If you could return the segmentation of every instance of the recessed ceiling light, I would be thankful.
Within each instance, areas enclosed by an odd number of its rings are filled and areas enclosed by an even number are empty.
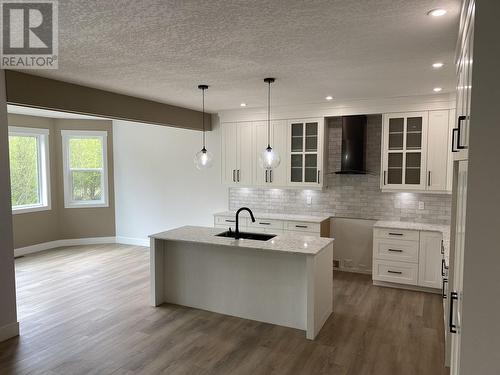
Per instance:
[[[333,98],[332,96],[331,96],[326,96],[325,99],[329,101],[334,99]]]
[[[245,103],[241,103],[240,105],[241,107],[245,107],[248,105]]]
[[[442,90],[442,88],[440,87],[436,87],[432,90],[435,92],[441,92]]]
[[[436,8],[438,9],[434,9],[428,12],[427,14],[431,16],[436,17],[444,16],[447,12],[446,10],[441,8]]]
[[[438,69],[443,67],[444,65],[444,63],[440,62],[435,62],[437,63],[433,63],[432,66],[433,68]]]

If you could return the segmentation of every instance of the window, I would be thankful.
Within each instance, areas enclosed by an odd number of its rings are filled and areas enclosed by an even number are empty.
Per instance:
[[[62,130],[64,181],[64,186],[65,208],[108,207],[107,145],[107,131],[78,131]]]
[[[9,152],[10,168],[12,212],[15,214],[45,210],[50,210],[49,158],[48,129],[29,128],[17,127],[9,127]]]

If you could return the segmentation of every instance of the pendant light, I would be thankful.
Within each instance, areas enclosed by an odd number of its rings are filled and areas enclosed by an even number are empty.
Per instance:
[[[266,170],[271,170],[279,166],[280,162],[280,157],[278,153],[270,147],[270,126],[271,128],[270,119],[270,112],[271,90],[271,83],[275,83],[275,78],[265,78],[264,82],[268,84],[268,108],[267,131],[267,136],[268,144],[266,149],[260,154],[259,159],[259,163],[262,168]]]
[[[205,144],[205,92],[208,88],[208,85],[199,85],[198,87],[202,92],[202,125],[203,129],[202,140],[203,146],[201,150],[195,155],[194,160],[195,165],[197,169],[201,170],[206,169],[211,167],[213,163],[213,154],[206,149]]]

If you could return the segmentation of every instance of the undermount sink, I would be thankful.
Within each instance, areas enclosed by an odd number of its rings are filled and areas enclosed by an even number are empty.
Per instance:
[[[267,241],[277,236],[273,234],[256,233],[244,232],[239,232],[238,237],[240,239],[246,239],[262,241]],[[215,235],[220,237],[235,238],[235,232],[231,231],[226,231]]]

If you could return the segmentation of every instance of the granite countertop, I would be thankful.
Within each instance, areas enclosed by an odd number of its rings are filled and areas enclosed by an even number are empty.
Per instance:
[[[233,247],[298,254],[309,255],[316,255],[327,246],[331,244],[334,240],[331,238],[323,238],[292,233],[293,234],[281,234],[268,241],[262,241],[243,239],[237,240],[230,238],[214,236],[222,232],[221,228],[216,228],[192,226],[186,226],[148,236],[152,238],[166,240],[187,242],[212,245],[219,245]]]
[[[279,213],[270,213],[254,212],[255,219],[263,219],[293,221],[299,221],[317,223],[327,220],[335,215],[315,216]],[[225,211],[223,212],[215,213],[214,216],[223,216],[234,217],[236,213],[235,211]],[[249,213],[245,212],[240,213],[245,217],[249,217]]]
[[[443,234],[443,242],[446,264],[448,267],[449,259],[450,237],[450,226],[446,225],[431,224],[423,223],[408,222],[398,221],[377,221],[374,225],[374,227],[383,228],[390,228],[406,230],[431,231],[435,232],[439,232]]]

